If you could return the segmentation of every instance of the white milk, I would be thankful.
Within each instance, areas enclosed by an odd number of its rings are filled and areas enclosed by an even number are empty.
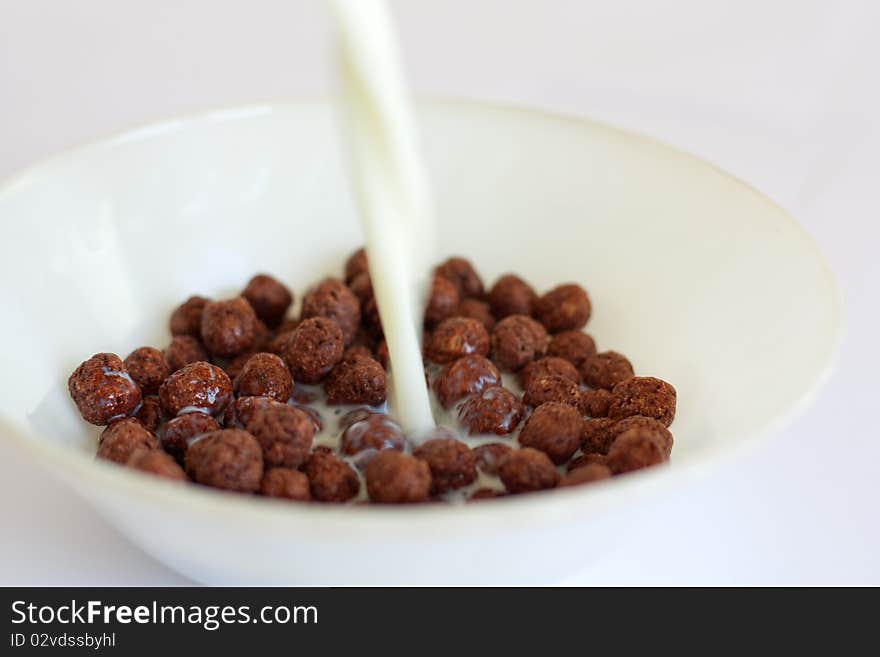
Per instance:
[[[380,313],[391,362],[392,411],[409,437],[417,437],[435,426],[425,378],[421,349],[422,318],[432,271],[434,226],[428,184],[420,154],[413,116],[406,90],[389,12],[384,0],[329,0],[338,33],[338,59],[342,90],[342,110],[349,151],[350,169],[363,227],[373,289]]]

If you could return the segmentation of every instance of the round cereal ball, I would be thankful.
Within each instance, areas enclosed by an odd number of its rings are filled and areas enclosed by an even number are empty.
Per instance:
[[[357,276],[363,273],[368,273],[368,260],[366,252],[364,248],[360,248],[350,255],[345,264],[345,280],[348,284]]]
[[[627,430],[617,437],[609,450],[606,462],[609,469],[615,474],[621,474],[659,464],[665,461],[663,448],[656,439],[655,432],[648,429],[635,427]]]
[[[250,357],[234,380],[234,391],[237,396],[265,396],[273,398],[280,402],[285,403],[290,399],[293,391],[293,380],[289,371],[283,360],[279,356],[268,353],[259,353]]]
[[[223,429],[208,434],[191,444],[186,453],[185,462],[185,469],[190,478],[200,484],[226,490],[247,493],[253,493],[259,489],[264,469],[262,451],[259,443],[252,435],[245,431],[236,429]]]
[[[451,257],[436,268],[435,273],[451,281],[457,288],[460,298],[474,297],[481,298],[484,293],[484,288],[482,280],[471,263],[466,259],[459,257]]]
[[[280,327],[272,338],[266,345],[266,351],[283,357],[283,350],[287,342],[295,330],[295,326],[291,327],[286,323]]]
[[[676,405],[676,390],[672,385],[660,379],[653,377],[633,377],[616,384],[612,390],[612,398],[609,406],[608,417],[617,420],[630,416],[639,415],[654,418],[669,427],[675,417]]]
[[[572,459],[567,466],[567,471],[571,472],[581,467],[588,465],[600,465],[604,466],[606,463],[606,456],[599,453],[588,453],[586,454],[581,454]]]
[[[223,364],[222,361],[218,362],[218,363],[227,374],[233,382],[241,372],[248,360],[258,353],[262,353],[257,351],[250,350],[237,356]]]
[[[241,295],[245,298],[253,309],[257,317],[270,328],[275,328],[281,323],[293,301],[293,297],[289,289],[276,279],[266,274],[259,274],[251,278]]]
[[[134,381],[140,388],[143,395],[152,395],[156,393],[160,385],[172,372],[162,352],[152,347],[141,347],[129,354],[123,362],[125,369]]]
[[[302,321],[292,333],[282,349],[281,354],[295,381],[312,384],[319,383],[342,360],[344,352],[344,339],[342,330],[334,320],[326,317],[312,317]]]
[[[432,333],[428,349],[428,357],[437,364],[444,364],[470,354],[485,356],[489,353],[489,336],[484,326],[478,321],[471,318],[451,317],[441,322]]]
[[[580,383],[580,375],[574,366],[566,360],[557,357],[547,356],[531,362],[524,367],[517,373],[518,381],[523,389],[527,390],[534,380],[550,376],[555,376],[563,378],[577,385]]]
[[[430,494],[432,479],[431,470],[426,462],[398,451],[384,450],[375,455],[366,466],[365,475],[368,496],[373,503],[416,503],[425,501]]]
[[[315,450],[309,457],[303,467],[303,471],[309,479],[310,491],[313,499],[324,502],[344,502],[356,496],[360,488],[360,483],[357,473],[346,463],[330,452],[323,450],[319,451]]]
[[[488,303],[475,298],[468,298],[463,300],[459,303],[457,309],[451,314],[454,316],[476,319],[486,328],[487,332],[491,332],[494,328],[496,321],[492,313]]]
[[[365,420],[377,413],[367,406],[361,406],[348,411],[339,417],[338,424],[339,430],[343,432],[355,423]]]
[[[621,354],[613,351],[599,353],[586,360],[579,370],[585,384],[591,388],[611,390],[618,383],[634,376],[633,368],[629,360]]]
[[[493,314],[499,320],[512,315],[520,315],[531,316],[534,303],[537,297],[533,288],[527,283],[517,276],[512,274],[507,274],[500,277],[494,284],[488,294],[488,301]]]
[[[459,420],[470,434],[489,434],[504,435],[512,433],[518,426],[524,415],[524,407],[518,396],[500,385],[486,386],[483,390],[467,399],[459,408]]]
[[[560,477],[554,465],[545,453],[531,448],[526,447],[512,451],[502,458],[498,466],[498,473],[507,491],[514,494],[523,493],[552,488],[557,485]]]
[[[379,362],[371,358],[363,358],[353,361],[343,361],[334,367],[324,381],[324,387],[327,403],[332,405],[341,404],[363,404],[371,406],[378,406],[386,400],[386,375],[385,371]]]
[[[200,410],[213,415],[223,410],[232,397],[232,382],[222,369],[207,362],[197,362],[186,366],[171,375],[159,388],[159,399],[162,409],[168,417],[174,417],[185,409]]]
[[[366,345],[353,345],[345,350],[343,354],[343,360],[348,361],[353,361],[362,358],[373,358],[373,353]]]
[[[311,497],[308,477],[303,473],[291,468],[279,467],[272,467],[265,470],[260,486],[260,493],[264,496],[299,501],[309,501]]]
[[[365,305],[374,298],[374,293],[371,278],[369,272],[365,271],[356,275],[347,282],[348,287],[358,299],[361,305],[362,313],[362,322],[366,319]]]
[[[140,408],[134,416],[146,429],[155,435],[162,421],[162,415],[160,406],[157,397],[149,397],[143,399]]]
[[[163,352],[163,354],[171,372],[175,372],[192,363],[208,360],[208,354],[201,342],[195,337],[188,335],[178,335],[173,337],[170,343]]]
[[[217,431],[221,428],[217,421],[212,417],[202,412],[196,412],[185,413],[170,420],[165,424],[161,438],[161,444],[163,449],[180,463],[184,463],[184,458],[190,442],[196,437]]]
[[[535,302],[533,308],[533,316],[542,323],[549,333],[556,333],[563,331],[580,329],[586,325],[590,317],[591,311],[591,303],[585,290],[577,284],[565,284],[557,287],[538,298]]]
[[[459,295],[456,286],[447,279],[435,274],[432,284],[424,316],[424,324],[429,328],[434,328],[442,321],[452,316],[459,303]]]
[[[280,406],[285,405],[272,398],[268,397],[241,397],[232,400],[227,407],[223,415],[223,423],[226,428],[244,428],[252,418],[256,412],[260,411],[270,406]]]
[[[256,411],[245,426],[245,430],[257,439],[262,449],[264,463],[270,467],[278,466],[296,468],[304,462],[309,455],[314,434],[314,426],[309,416],[300,409],[283,404],[277,404]]]
[[[334,320],[342,331],[344,341],[346,346],[353,341],[361,320],[361,310],[359,300],[349,288],[339,279],[327,278],[308,291],[303,300],[302,311],[302,318],[307,319],[313,317],[324,317]]]
[[[249,351],[253,353],[267,352],[269,345],[274,338],[274,334],[272,330],[268,328],[266,324],[258,318],[255,323],[255,338],[253,343],[247,351],[242,353],[246,353]]]
[[[169,455],[157,449],[151,449],[139,448],[134,451],[125,464],[131,468],[148,474],[152,474],[166,479],[178,481],[188,481],[188,477],[178,463]]]
[[[509,445],[497,442],[484,444],[472,449],[474,455],[477,468],[485,473],[489,475],[497,475],[498,469],[498,465],[503,457],[513,450]]]
[[[607,417],[612,396],[610,391],[601,388],[586,390],[581,392],[581,407],[586,415],[593,418]]]
[[[105,425],[116,419],[130,415],[138,410],[142,397],[140,389],[125,369],[123,362],[117,355],[109,353],[98,353],[78,366],[67,380],[69,393],[84,420],[94,425]]]
[[[563,358],[568,361],[577,368],[581,367],[586,361],[594,356],[597,352],[594,339],[589,335],[580,331],[563,331],[552,336],[547,350],[548,356]]]
[[[200,296],[192,296],[174,310],[171,315],[169,325],[170,331],[173,336],[184,335],[200,337],[202,314],[204,308],[211,300]]]
[[[201,334],[202,342],[211,354],[223,357],[232,357],[248,350],[253,346],[257,337],[257,316],[248,301],[241,296],[227,300],[210,302],[204,307],[202,315]]]
[[[584,424],[581,443],[581,448],[585,454],[597,453],[603,455],[607,454],[610,447],[616,436],[613,428],[616,422],[605,417],[597,418],[587,420]]]
[[[664,457],[668,459],[671,454],[673,443],[673,435],[663,423],[651,417],[637,415],[624,418],[615,423],[612,430],[614,434],[615,438],[627,430],[634,428],[639,428],[653,432],[654,436],[656,440],[663,450]]]
[[[561,403],[572,407],[580,411],[581,407],[581,395],[578,386],[568,379],[558,376],[546,376],[530,380],[530,384],[524,395],[523,400],[526,405],[536,408],[546,403],[551,402]]]
[[[610,478],[612,474],[611,470],[605,465],[597,464],[584,464],[584,465],[569,472],[559,481],[558,487],[564,487],[577,486]]]
[[[133,418],[126,418],[114,422],[105,428],[101,434],[97,451],[97,457],[115,462],[124,465],[135,451],[139,449],[155,450],[159,448],[159,444],[155,437],[137,420]]]
[[[584,422],[578,410],[571,406],[556,402],[547,402],[537,407],[526,421],[519,436],[519,441],[522,446],[535,448],[547,454],[555,464],[561,464],[569,460],[580,446]]]
[[[384,331],[378,306],[378,302],[374,296],[370,296],[362,305],[362,321],[363,327],[371,338],[376,341],[381,340],[384,336]]]
[[[477,476],[475,457],[470,448],[465,444],[453,438],[437,438],[426,441],[413,451],[413,456],[426,462],[430,468],[432,484],[431,491],[433,495],[440,495],[450,490],[460,488],[468,485],[475,481]]]
[[[467,396],[481,391],[488,386],[501,384],[501,375],[497,367],[488,359],[483,356],[473,354],[465,356],[445,365],[434,382],[434,389],[438,399],[444,408],[449,408],[457,401]]]
[[[547,334],[543,326],[530,317],[523,315],[510,315],[499,321],[492,332],[491,341],[491,358],[502,370],[517,371],[532,361],[543,356],[546,352],[547,340]]]
[[[484,487],[476,490],[468,496],[468,501],[477,501],[495,498],[504,496],[505,492]]]
[[[340,443],[340,449],[344,454],[353,455],[369,449],[376,450],[383,450],[388,449],[402,451],[405,446],[405,437],[399,424],[384,414],[371,412],[363,419],[351,423],[343,432]]]

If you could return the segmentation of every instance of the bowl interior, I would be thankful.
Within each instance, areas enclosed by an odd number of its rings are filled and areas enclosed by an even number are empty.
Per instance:
[[[488,282],[505,271],[519,272],[540,290],[568,280],[584,284],[591,294],[595,312],[588,327],[601,349],[619,350],[631,358],[639,374],[660,376],[678,387],[679,401],[672,470],[728,450],[771,427],[802,402],[828,368],[835,345],[838,320],[834,284],[812,241],[777,207],[746,186],[694,158],[654,142],[593,123],[508,108],[461,103],[430,102],[419,108],[439,220],[438,257],[458,253],[472,258]],[[28,170],[0,189],[0,214],[7,236],[0,244],[4,384],[0,404],[3,422],[21,436],[91,458],[97,431],[81,422],[66,395],[66,376],[81,361],[98,350],[126,354],[142,344],[165,345],[169,310],[192,292],[217,297],[236,292],[254,271],[268,271],[288,282],[298,296],[321,275],[340,271],[344,257],[361,242],[346,180],[330,104],[316,101],[220,111],[143,128],[60,156]],[[614,494],[610,485],[594,495]]]

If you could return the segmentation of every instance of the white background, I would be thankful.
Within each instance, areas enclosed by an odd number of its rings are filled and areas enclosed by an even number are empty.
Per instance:
[[[865,1],[723,0],[579,0],[414,0],[394,2],[413,86],[422,92],[510,101],[596,117],[653,135],[705,157],[758,187],[794,214],[819,242],[837,274],[845,306],[847,329],[838,367],[812,408],[764,449],[643,510],[615,553],[571,576],[571,583],[790,584],[880,584],[880,483],[878,331],[880,139],[879,41],[880,3]],[[55,150],[136,123],[199,108],[324,92],[331,83],[322,3],[287,0],[0,0],[0,176]],[[0,442],[0,584],[173,584],[187,581],[132,547],[80,500]]]

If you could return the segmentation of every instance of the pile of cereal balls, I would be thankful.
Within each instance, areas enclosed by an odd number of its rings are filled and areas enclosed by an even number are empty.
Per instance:
[[[629,360],[615,351],[597,352],[594,339],[582,331],[592,312],[586,291],[577,284],[563,284],[539,296],[529,284],[512,273],[500,277],[488,291],[470,261],[454,256],[436,268],[423,326],[426,370],[438,415],[450,420],[420,441],[411,441],[385,411],[388,352],[363,250],[358,250],[345,263],[344,278],[323,279],[305,293],[297,317],[290,316],[294,296],[281,282],[263,273],[252,278],[238,296],[220,301],[193,295],[173,311],[170,320],[171,342],[162,350],[147,346],[133,350],[124,360],[111,353],[98,353],[77,367],[68,381],[70,395],[86,421],[103,427],[96,455],[142,472],[231,491],[299,501],[401,503],[482,499],[594,482],[668,461],[674,440],[668,428],[675,415],[676,391],[669,383],[653,377],[637,377]]]

